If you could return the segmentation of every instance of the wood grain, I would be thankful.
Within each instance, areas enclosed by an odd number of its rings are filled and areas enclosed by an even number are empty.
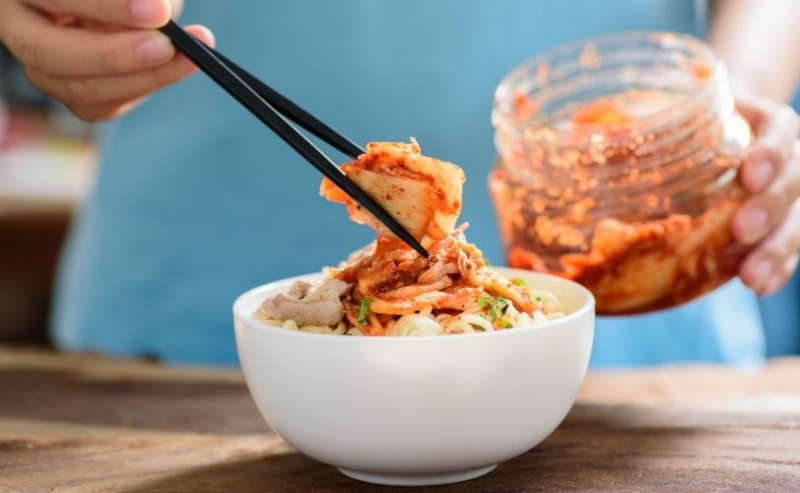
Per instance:
[[[75,492],[98,491],[157,492],[278,491],[382,491],[395,490],[354,482],[328,467],[298,454],[268,429],[258,414],[237,371],[163,368],[151,363],[112,360],[91,356],[66,356],[43,352],[0,349],[0,492]],[[589,374],[578,403],[560,428],[540,446],[504,464],[491,474],[467,483],[428,489],[436,492],[465,491],[489,492],[550,491],[800,491],[800,359],[774,361],[763,370],[743,372],[714,367],[692,367]]]

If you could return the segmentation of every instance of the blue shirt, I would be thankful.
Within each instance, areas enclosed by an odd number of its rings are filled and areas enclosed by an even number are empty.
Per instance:
[[[347,220],[345,210],[318,197],[319,174],[203,75],[159,93],[107,132],[97,186],[77,221],[62,262],[53,327],[58,346],[68,349],[92,349],[117,354],[150,355],[169,361],[235,363],[236,355],[229,307],[236,296],[248,288],[275,279],[310,272],[335,263],[370,240],[374,232]],[[467,174],[462,219],[471,223],[468,234],[496,264],[502,259],[495,218],[487,190],[487,176],[495,158],[490,113],[494,87],[514,66],[540,51],[579,38],[615,31],[652,29],[699,33],[695,3],[689,0],[533,2],[528,0],[423,0],[383,1],[242,0],[235,2],[191,0],[181,21],[205,23],[216,33],[220,50],[356,141],[405,141],[415,135],[425,153],[460,164]],[[643,317],[600,320],[592,364],[602,366],[696,360],[750,363],[763,359],[763,342],[755,298],[734,282],[704,300],[670,312]]]

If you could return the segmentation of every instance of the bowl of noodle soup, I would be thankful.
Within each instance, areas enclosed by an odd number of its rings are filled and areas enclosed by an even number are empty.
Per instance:
[[[258,408],[270,427],[298,451],[318,461],[337,467],[345,475],[367,482],[395,485],[433,485],[468,480],[490,472],[497,464],[526,452],[543,440],[560,424],[572,406],[588,367],[594,331],[594,297],[579,284],[554,276],[522,270],[496,268],[497,272],[510,279],[522,279],[543,300],[553,296],[549,317],[517,313],[516,324],[506,330],[480,330],[480,320],[463,320],[470,327],[448,334],[432,314],[421,313],[400,317],[383,337],[347,336],[345,327],[305,327],[261,319],[254,315],[265,298],[286,291],[299,279],[320,281],[322,273],[274,282],[246,292],[237,299],[233,307],[238,354],[249,389]]]

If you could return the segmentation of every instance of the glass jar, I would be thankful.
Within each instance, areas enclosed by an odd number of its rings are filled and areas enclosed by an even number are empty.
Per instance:
[[[737,173],[752,138],[748,124],[734,111],[734,101],[724,67],[705,43],[690,36],[669,33],[637,32],[610,35],[562,46],[527,61],[508,75],[496,90],[493,120],[499,160],[488,179],[509,266],[544,271],[575,280],[590,288],[597,300],[598,314],[640,313],[680,305],[712,290],[734,277],[747,249],[736,243],[731,232],[731,219],[745,198]]]

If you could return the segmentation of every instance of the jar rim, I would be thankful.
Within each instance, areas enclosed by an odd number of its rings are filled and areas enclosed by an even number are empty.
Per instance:
[[[548,128],[548,124],[530,119],[519,123],[514,113],[514,101],[522,86],[527,84],[535,88],[542,89],[559,80],[531,81],[542,76],[538,73],[541,67],[549,68],[549,62],[561,60],[579,61],[587,50],[593,50],[602,56],[603,48],[618,46],[623,47],[643,43],[663,47],[665,52],[672,50],[678,53],[683,53],[692,58],[690,62],[702,62],[710,72],[707,77],[697,79],[698,88],[692,91],[691,97],[670,104],[651,114],[636,120],[637,128],[642,131],[653,131],[669,125],[669,121],[679,116],[689,108],[701,104],[712,106],[731,91],[720,91],[721,86],[727,84],[727,77],[725,67],[707,43],[691,35],[664,31],[627,31],[584,38],[551,48],[520,63],[505,76],[495,90],[492,120],[496,129],[510,121],[518,123],[513,126],[519,131]],[[600,131],[604,128],[603,124],[584,124],[581,129],[587,134]],[[586,73],[590,72],[592,68],[587,68]]]

